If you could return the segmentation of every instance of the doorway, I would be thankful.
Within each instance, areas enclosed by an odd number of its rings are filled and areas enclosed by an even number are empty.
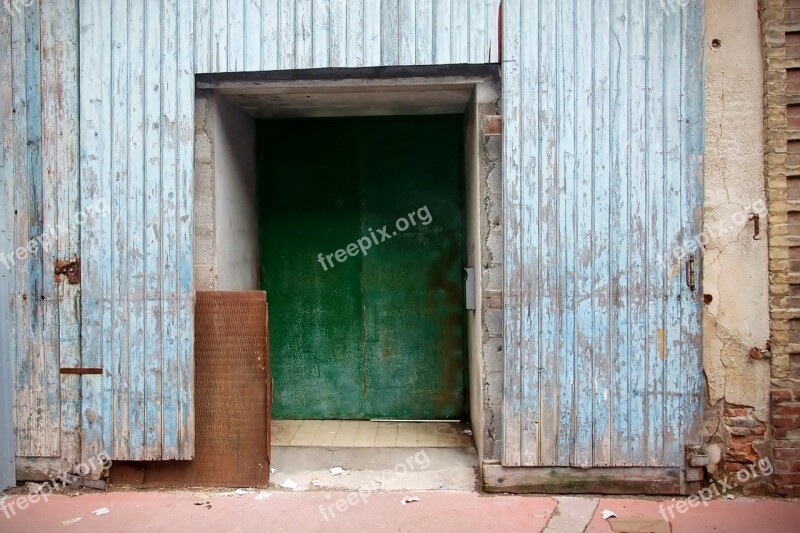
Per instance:
[[[386,116],[286,119],[258,119],[256,126],[258,161],[257,195],[259,235],[260,285],[269,295],[274,418],[279,419],[357,419],[464,419],[467,408],[467,364],[463,272],[466,262],[464,242],[464,131],[463,114]]]

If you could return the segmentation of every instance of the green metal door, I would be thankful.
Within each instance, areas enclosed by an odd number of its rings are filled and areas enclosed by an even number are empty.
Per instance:
[[[463,258],[462,196],[463,170],[463,141],[461,116],[446,116],[268,120],[259,123],[261,283],[269,298],[275,418],[354,419],[381,418],[458,418],[464,414],[466,385],[462,270]]]

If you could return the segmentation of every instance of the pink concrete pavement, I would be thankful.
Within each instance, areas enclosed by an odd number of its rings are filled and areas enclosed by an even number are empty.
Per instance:
[[[275,492],[261,502],[255,499],[255,493],[244,496],[225,496],[211,491],[200,497],[197,492],[113,492],[106,494],[88,494],[76,497],[52,495],[47,502],[39,502],[7,519],[0,510],[0,532],[82,532],[229,532],[335,532],[388,531],[450,533],[493,531],[506,533],[542,531],[558,505],[552,498],[540,496],[488,496],[462,492],[379,493],[365,495],[366,501],[354,493],[297,493]],[[800,501],[739,498],[733,501],[719,500],[674,516],[674,532],[752,532],[763,533],[800,531]],[[586,532],[610,532],[609,526],[599,515],[603,509],[612,509],[621,517],[659,517],[659,500],[601,499]],[[401,501],[406,496],[419,496],[420,502],[402,506]],[[89,514],[100,507],[108,507],[110,514],[98,517]],[[81,516],[80,522],[64,526],[62,521]],[[210,502],[211,508],[194,504]],[[21,496],[11,496],[5,504]],[[673,500],[666,499],[662,501],[668,506]]]

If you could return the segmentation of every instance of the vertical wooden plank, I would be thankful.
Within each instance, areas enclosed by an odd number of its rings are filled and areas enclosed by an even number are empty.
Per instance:
[[[262,33],[261,0],[245,0],[244,13],[245,36],[244,45],[244,52],[245,56],[243,68],[244,71],[256,71],[260,70],[263,52],[262,47]]]
[[[648,20],[646,84],[649,93],[646,101],[647,183],[647,205],[646,214],[648,218],[647,249],[648,262],[647,267],[647,364],[646,375],[647,461],[650,466],[663,465],[664,455],[663,427],[664,421],[664,378],[666,350],[664,303],[666,270],[662,261],[658,260],[664,249],[665,216],[664,211],[664,82],[664,13],[657,0],[648,0]]]
[[[346,63],[348,67],[363,67],[365,55],[364,46],[364,4],[363,0],[351,0],[347,6],[347,61]]]
[[[364,32],[365,66],[380,66],[382,54],[381,15],[381,10],[382,0],[364,0]]]
[[[212,31],[212,15],[211,10],[212,4],[212,0],[195,0],[194,26],[195,68],[196,73],[207,73],[212,70],[213,60],[213,53],[212,42],[214,41]],[[259,12],[259,19],[262,17]]]
[[[346,66],[347,57],[347,2],[344,0],[331,0],[330,7],[329,53],[330,67],[342,67]]]
[[[228,0],[227,9],[228,17],[227,24],[228,46],[228,60],[227,71],[234,72],[239,72],[244,70],[245,58],[246,34],[244,4],[245,0]]]
[[[229,1],[240,1],[238,0],[211,0],[211,22],[212,26],[211,45],[212,60],[211,62],[212,72],[226,72],[230,70],[228,63],[229,23],[228,19],[229,15],[228,6]]]
[[[450,63],[455,64],[469,63],[469,3],[464,0],[451,2],[451,19],[450,23],[452,43],[451,48],[451,56]]]
[[[681,248],[683,234],[682,230],[681,181],[682,176],[681,159],[681,100],[683,77],[681,71],[681,47],[682,31],[680,10],[667,10],[665,19],[664,62],[664,139],[665,169],[664,174],[666,195],[664,204],[666,229],[664,247],[659,256],[666,273],[665,359],[664,412],[663,438],[665,449],[665,465],[684,467],[683,456],[683,439],[681,433],[681,396],[686,393],[681,389],[681,353],[683,346],[681,339],[681,298],[683,290],[681,260],[674,251]]]
[[[447,64],[452,63],[451,48],[451,0],[433,0],[433,64]],[[516,21],[515,27],[519,28],[519,21]]]
[[[592,356],[594,334],[592,306],[593,254],[592,214],[593,210],[592,181],[593,164],[592,127],[592,111],[595,103],[592,97],[593,66],[592,33],[580,28],[591,28],[593,16],[592,9],[576,9],[577,42],[576,51],[576,93],[578,101],[576,113],[576,230],[575,249],[576,317],[575,416],[574,420],[575,428],[572,465],[586,467],[592,464],[593,369]]]
[[[130,122],[128,114],[130,51],[128,20],[132,14],[123,9],[113,9],[111,27],[112,43],[112,129],[110,133],[114,150],[112,154],[111,169],[113,180],[111,201],[112,235],[113,241],[111,265],[112,271],[113,330],[111,344],[111,364],[107,370],[111,377],[111,395],[103,401],[112,403],[112,418],[106,425],[112,427],[112,441],[106,443],[107,449],[115,457],[128,457],[130,449],[129,433],[130,403],[129,384],[131,379],[128,346],[129,303],[127,293],[129,275],[128,218],[127,205],[128,199]]]
[[[502,64],[503,88],[503,153],[502,170],[503,174],[504,290],[503,320],[504,326],[504,380],[502,429],[503,437],[502,464],[508,466],[517,466],[521,464],[521,429],[522,425],[521,398],[521,349],[522,277],[520,211],[522,173],[520,147],[522,136],[520,89],[521,83],[520,60],[522,56],[520,37],[520,0],[510,0],[504,3],[503,24],[507,30],[504,34],[504,45],[507,60]],[[438,11],[434,22],[442,20]]]
[[[703,3],[695,2],[684,7],[681,11],[683,29],[682,50],[683,85],[686,97],[682,99],[681,137],[684,147],[682,154],[682,214],[684,229],[684,243],[702,234],[703,177],[704,107],[703,57],[704,50]],[[702,279],[703,251],[701,247],[694,252],[697,267],[696,280],[696,291],[693,295],[687,288],[684,280],[681,312],[683,329],[681,338],[682,346],[680,350],[683,398],[681,413],[682,436],[687,444],[699,443],[702,438],[703,425],[702,372]]]
[[[261,70],[277,70],[279,63],[279,0],[261,0],[262,38],[261,48],[262,50],[261,65]]]
[[[176,357],[178,384],[177,438],[179,458],[185,460],[193,459],[195,453],[194,382],[194,311],[193,244],[194,138],[194,77],[191,67],[191,42],[186,39],[179,39],[177,59],[177,123],[174,136],[179,140],[176,150],[176,208],[175,219],[177,226],[177,253],[175,261],[177,278],[177,349],[171,356]],[[185,36],[191,33],[191,10],[184,10],[185,5],[179,4],[177,36]]]
[[[128,406],[128,423],[129,460],[142,460],[146,457],[145,450],[145,311],[144,246],[145,236],[144,223],[145,137],[148,126],[145,121],[145,92],[148,87],[145,81],[145,11],[143,2],[133,2],[131,6],[128,46],[129,68],[128,103],[129,107],[128,194],[126,199],[120,199],[118,208],[126,213],[128,222],[127,251],[127,283],[128,321],[127,344],[129,361]],[[218,64],[215,57],[214,65]]]
[[[432,0],[416,0],[416,50],[415,57],[417,65],[428,65],[433,63],[433,5]]]
[[[62,258],[78,258],[79,252],[80,228],[71,223],[73,217],[80,209],[78,149],[79,139],[77,134],[79,126],[78,92],[78,45],[79,41],[78,8],[77,3],[61,2],[57,15],[57,42],[63,43],[60,51],[59,76],[62,86],[59,103],[58,134],[59,138],[58,205],[59,226],[68,224],[68,234],[60,239],[58,245],[58,255]],[[80,286],[61,282],[59,289],[59,316],[60,358],[62,367],[76,367],[81,364],[80,313]],[[61,379],[61,425],[62,457],[72,463],[77,462],[81,454],[80,431],[81,388],[79,376],[63,375]]]
[[[612,364],[609,340],[610,292],[609,264],[610,250],[610,184],[618,177],[610,175],[610,94],[609,90],[610,12],[609,0],[597,0],[591,4],[594,11],[593,22],[593,96],[594,100],[593,111],[593,210],[592,238],[593,244],[592,295],[593,321],[593,411],[592,466],[608,466],[610,462],[611,435],[610,426]]]
[[[520,254],[518,265],[521,290],[519,297],[520,321],[520,360],[521,445],[520,452],[522,465],[536,465],[540,463],[542,440],[552,432],[552,402],[547,402],[540,413],[541,399],[552,393],[552,387],[543,390],[541,381],[553,376],[552,371],[540,373],[538,368],[543,368],[552,354],[544,352],[549,348],[543,338],[555,339],[554,332],[547,329],[555,326],[555,315],[547,316],[553,302],[546,284],[548,279],[537,266],[547,259],[548,250],[552,252],[555,242],[548,242],[557,226],[544,224],[540,235],[541,221],[553,216],[552,203],[554,199],[552,160],[544,162],[542,151],[552,156],[556,143],[539,143],[541,138],[553,133],[550,129],[556,116],[544,117],[541,112],[550,102],[548,96],[554,94],[551,66],[539,48],[539,6],[535,3],[521,3],[519,16],[520,66],[519,85],[508,89],[519,91],[520,110],[519,121],[521,131],[520,142],[519,230]]]
[[[611,227],[616,228],[611,237],[610,247],[611,275],[611,344],[614,355],[614,368],[610,401],[612,405],[611,462],[612,466],[625,466],[629,464],[628,448],[631,430],[628,405],[631,394],[630,383],[630,323],[628,302],[630,297],[629,288],[629,234],[627,230],[630,218],[629,185],[631,178],[629,160],[629,129],[630,117],[628,104],[630,83],[628,35],[628,0],[612,2],[611,18],[612,32],[610,55],[611,116],[613,120],[611,135],[611,166],[612,180],[611,213]]]
[[[485,0],[470,0],[468,8],[469,14],[468,34],[469,42],[469,63],[488,63],[487,26],[487,12]]]
[[[399,41],[398,58],[399,65],[413,65],[416,60],[416,28],[417,8],[415,0],[398,0],[398,37]]]
[[[162,198],[161,194],[162,162],[161,144],[165,125],[162,121],[162,86],[167,63],[174,62],[174,56],[170,58],[163,54],[164,18],[160,0],[147,0],[145,4],[145,93],[144,108],[145,118],[144,147],[145,166],[144,191],[144,229],[145,233],[144,259],[145,297],[144,303],[145,393],[145,460],[159,459],[161,455],[162,401],[162,335],[163,321],[161,305],[161,273],[163,262],[161,239],[163,228]],[[238,58],[235,47],[231,46],[229,40],[228,67],[234,67]]]
[[[178,417],[179,401],[177,340],[178,336],[177,246],[177,150],[180,143],[193,143],[193,138],[179,137],[177,109],[178,99],[191,97],[178,93],[178,49],[180,40],[187,41],[186,37],[178,32],[178,9],[176,4],[163,5],[162,28],[161,114],[161,137],[160,142],[161,164],[160,173],[161,201],[159,205],[161,221],[160,239],[161,243],[161,261],[159,276],[161,298],[159,311],[161,322],[161,364],[159,371],[161,378],[160,396],[161,406],[161,423],[159,429],[161,445],[160,457],[167,460],[179,458],[178,427]]]
[[[386,66],[399,64],[399,0],[381,0],[381,65]]]
[[[43,231],[43,174],[41,153],[42,133],[42,121],[40,33],[40,10],[37,4],[24,11],[23,15],[26,27],[25,55],[26,77],[26,97],[27,107],[26,120],[27,148],[26,152],[28,171],[26,186],[29,190],[28,205],[29,227],[28,235],[21,245],[30,245],[28,265],[29,270],[28,297],[31,301],[31,311],[30,344],[28,356],[31,360],[31,446],[32,456],[47,456],[45,415],[47,411],[45,376],[46,372],[46,350],[43,337],[44,307],[41,299],[44,295],[43,284],[43,254],[34,244]]]
[[[110,142],[106,135],[111,125],[110,109],[111,95],[110,87],[111,71],[110,43],[111,39],[111,4],[100,0],[89,0],[80,4],[80,133],[81,206],[93,205],[100,200],[107,201],[110,194],[107,183],[110,172],[109,156]],[[110,289],[104,272],[110,272],[111,266],[107,260],[106,225],[107,216],[100,216],[81,228],[82,277],[81,327],[82,349],[82,365],[86,367],[103,367],[108,344],[106,340],[110,334],[107,322],[105,301]],[[82,376],[82,458],[87,459],[104,451],[103,375]]]
[[[27,112],[26,26],[24,17],[16,16],[11,22],[12,40],[11,44],[13,116],[13,176],[14,180],[15,232],[12,249],[17,251],[20,246],[25,246],[29,238],[29,200],[27,144]],[[30,358],[32,298],[28,294],[30,276],[28,262],[23,253],[14,257],[16,288],[16,312],[15,317],[16,345],[15,406],[14,412],[16,433],[16,456],[32,456],[31,387],[32,362]]]
[[[311,68],[313,65],[313,43],[312,39],[313,35],[312,4],[312,0],[296,0],[296,24],[295,31],[296,53],[296,68]]]
[[[540,60],[538,74],[529,81],[531,87],[539,87],[538,117],[539,123],[540,153],[537,159],[539,179],[541,186],[539,214],[531,220],[531,225],[541,225],[539,271],[541,292],[539,297],[541,318],[539,328],[535,328],[531,335],[536,339],[538,329],[540,360],[534,368],[548,368],[549,372],[540,372],[540,390],[542,410],[539,415],[541,448],[539,464],[553,465],[557,462],[556,445],[559,424],[558,405],[560,398],[558,382],[560,376],[559,369],[563,362],[559,360],[564,336],[563,314],[559,296],[564,289],[560,232],[560,193],[561,185],[558,180],[560,166],[558,124],[559,119],[558,96],[564,88],[564,82],[557,61],[557,25],[546,21],[558,21],[557,3],[540,3],[540,13],[535,23],[540,27],[546,23],[549,29],[537,31],[537,25],[530,25],[531,40],[524,45],[524,49],[539,50]]]
[[[495,63],[499,61],[500,42],[499,29],[499,13],[501,0],[486,0],[487,8],[487,46],[488,52],[487,62],[491,63]]]
[[[576,174],[575,170],[576,110],[580,96],[575,91],[576,52],[575,47],[576,32],[575,7],[574,2],[560,2],[559,7],[559,22],[557,27],[559,74],[562,78],[558,99],[559,111],[558,130],[560,161],[558,172],[559,196],[559,232],[562,251],[563,270],[562,293],[558,303],[563,313],[563,336],[559,353],[560,362],[558,366],[557,389],[558,413],[555,464],[568,467],[571,463],[574,403],[576,399],[575,388],[575,362],[576,357],[575,340],[575,248],[571,243],[576,242]]]
[[[41,128],[42,134],[41,155],[42,159],[41,176],[42,189],[41,232],[37,235],[40,245],[39,254],[42,266],[41,295],[38,303],[42,308],[42,335],[44,402],[46,409],[44,420],[45,446],[44,455],[52,457],[61,455],[60,342],[58,287],[53,277],[44,274],[54,266],[58,255],[58,226],[62,221],[59,216],[58,207],[60,163],[63,159],[60,150],[59,124],[61,120],[60,95],[65,86],[60,77],[60,50],[57,25],[61,16],[55,3],[42,3],[39,13],[40,19],[41,89]],[[70,220],[63,220],[66,226]]]
[[[330,0],[314,0],[313,9],[313,64],[314,68],[325,68],[329,66],[329,47],[330,37],[329,33],[330,23]]]
[[[0,63],[0,103],[0,203],[0,249],[2,254],[2,264],[0,264],[0,342],[9,348],[0,354],[0,427],[14,428],[14,421],[16,344],[13,319],[15,308],[15,279],[12,261],[14,238],[14,218],[13,214],[14,184],[14,159],[12,154],[13,142],[12,88],[13,84],[11,60]],[[4,489],[16,485],[15,466],[15,430],[0,432],[0,488]],[[9,12],[0,13],[0,48],[12,52],[12,18]]]
[[[629,242],[629,323],[630,333],[629,362],[629,427],[628,456],[630,466],[642,466],[646,465],[645,452],[645,426],[646,422],[645,401],[645,366],[647,350],[647,314],[646,271],[647,254],[646,250],[648,223],[646,212],[646,157],[647,145],[644,113],[647,90],[645,76],[646,55],[636,48],[646,41],[646,13],[643,2],[631,1],[628,14],[629,26],[628,38],[629,48],[628,64],[630,96],[629,107],[628,153],[630,169],[630,216],[628,228]]]
[[[295,0],[280,0],[279,7],[279,34],[278,61],[279,69],[292,69],[296,68],[295,53]]]

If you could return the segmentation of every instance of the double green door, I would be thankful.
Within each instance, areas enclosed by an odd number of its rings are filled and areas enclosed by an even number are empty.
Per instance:
[[[463,137],[461,116],[343,118],[260,121],[258,130],[261,285],[267,291],[270,311],[270,342],[274,391],[273,418],[366,419],[374,418],[429,419],[459,418],[465,413],[466,386],[463,289]]]

